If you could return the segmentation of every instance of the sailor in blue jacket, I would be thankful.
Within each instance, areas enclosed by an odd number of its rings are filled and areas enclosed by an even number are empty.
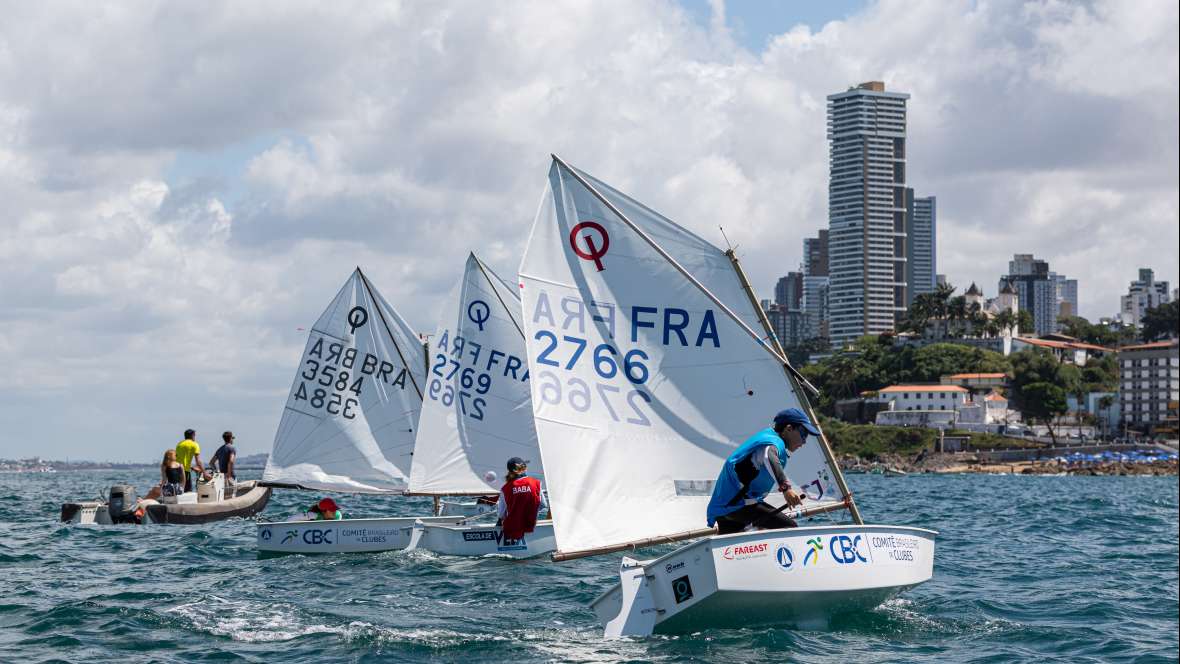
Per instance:
[[[819,431],[799,408],[790,408],[775,414],[773,428],[767,428],[753,435],[735,450],[726,460],[718,478],[707,511],[708,526],[718,525],[720,534],[741,532],[754,523],[760,528],[785,528],[797,526],[794,520],[779,513],[763,500],[770,491],[776,489],[782,492],[788,507],[801,504],[802,498],[793,489],[783,470],[791,453],[800,448],[810,434],[818,436]]]

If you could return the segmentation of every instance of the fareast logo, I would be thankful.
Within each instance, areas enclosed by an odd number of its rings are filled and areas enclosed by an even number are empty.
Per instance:
[[[762,542],[746,545],[737,545],[725,548],[722,553],[723,558],[727,560],[738,560],[752,558],[762,557],[766,556],[769,547],[767,542]]]

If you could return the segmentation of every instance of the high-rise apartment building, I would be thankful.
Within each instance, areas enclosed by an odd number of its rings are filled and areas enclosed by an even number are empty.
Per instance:
[[[907,291],[906,135],[906,109],[908,94],[886,91],[883,82],[869,82],[827,97],[827,133],[830,151],[829,212],[829,323],[831,340],[839,346],[860,336],[890,331],[904,314],[909,298]]]
[[[830,338],[828,302],[829,276],[804,276],[803,281],[803,301],[802,306],[804,314],[805,339]]]
[[[804,287],[805,276],[799,272],[791,272],[778,280],[775,289],[775,301],[767,311],[776,335],[785,347],[795,346],[805,340],[807,326],[806,315],[803,309]]]
[[[1035,329],[1023,332],[1045,335],[1059,331],[1058,317],[1078,315],[1078,281],[1050,271],[1047,261],[1037,259],[1031,254],[1015,254],[1013,260],[1009,262],[1008,274],[1000,277],[998,289],[1003,290],[1006,283],[1016,292],[1019,308],[1031,312]]]
[[[1057,286],[1057,295],[1058,305],[1057,316],[1054,320],[1056,325],[1057,318],[1072,316],[1078,316],[1078,283],[1076,279],[1069,279],[1062,275],[1051,273],[1053,280]],[[1054,327],[1060,328],[1059,324]]]
[[[936,286],[937,271],[936,256],[936,197],[914,197],[912,189],[907,189],[907,209],[910,221],[907,225],[908,234],[907,243],[907,306],[920,294],[933,292]]]
[[[804,313],[804,339],[829,338],[828,324],[829,258],[829,230],[819,230],[817,237],[803,239],[803,267],[804,271],[802,309]]]
[[[1128,427],[1151,434],[1155,433],[1156,429],[1170,425],[1170,432],[1174,435],[1176,423],[1176,404],[1180,399],[1180,341],[1172,339],[1148,344],[1121,347],[1119,351],[1120,383],[1119,395],[1121,412]]]
[[[1122,323],[1138,326],[1142,326],[1142,319],[1148,310],[1170,302],[1174,298],[1169,290],[1169,282],[1165,281],[1159,282],[1155,281],[1153,269],[1145,268],[1140,268],[1138,272],[1139,278],[1131,283],[1127,295],[1121,296],[1121,302],[1119,318]]]
[[[803,267],[805,276],[828,276],[829,252],[828,254],[829,230],[819,230],[817,238],[804,238],[803,243]]]
[[[788,310],[797,310],[801,308],[801,303],[803,295],[803,275],[798,272],[789,272],[787,275],[779,279],[775,287],[775,304]]]

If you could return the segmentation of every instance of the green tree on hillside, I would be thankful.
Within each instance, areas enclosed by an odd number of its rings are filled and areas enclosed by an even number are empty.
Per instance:
[[[1017,326],[1018,322],[1017,314],[1007,309],[1002,309],[995,317],[993,321],[998,328],[1002,332],[1010,333],[1013,328]]]
[[[1148,310],[1143,317],[1142,336],[1147,342],[1180,337],[1180,301],[1173,301]]]
[[[1076,338],[1086,343],[1108,347],[1112,347],[1118,342],[1118,334],[1106,326],[1093,324],[1081,316],[1063,316],[1059,318],[1062,333]]]
[[[1117,390],[1119,377],[1117,356],[1113,353],[1108,353],[1100,357],[1091,356],[1084,367],[1080,371],[1080,382],[1085,392],[1109,392]]]
[[[1021,335],[1031,337],[1036,336],[1035,325],[1035,321],[1030,311],[1026,309],[1021,309],[1017,311],[1016,317],[1017,325]]]
[[[1058,361],[1054,355],[1040,348],[1029,348],[1013,354],[1009,357],[1012,367],[1012,388],[1011,398],[1019,410],[1028,417],[1045,422],[1056,445],[1056,436],[1050,420],[1066,412],[1065,395],[1078,393],[1082,378],[1081,372],[1076,366]],[[1031,387],[1039,383],[1055,389],[1049,391],[1044,387]],[[1056,399],[1060,395],[1060,405]]]
[[[1035,421],[1039,420],[1046,425],[1054,445],[1058,444],[1053,425],[1054,419],[1067,412],[1066,391],[1056,385],[1044,382],[1036,382],[1024,386],[1021,391],[1024,415],[1031,420]]]
[[[923,347],[913,352],[910,365],[902,368],[894,373],[890,382],[938,382],[942,376],[959,373],[1007,373],[1011,371],[1011,365],[1003,355],[994,351],[951,343],[938,343]]]

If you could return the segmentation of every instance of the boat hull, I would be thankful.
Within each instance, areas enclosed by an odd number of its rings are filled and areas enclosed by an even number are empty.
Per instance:
[[[463,556],[476,556],[495,555],[521,559],[530,558],[550,553],[557,548],[551,519],[538,522],[533,532],[518,540],[505,540],[502,529],[496,526],[471,524],[453,525],[419,523],[414,527],[421,532],[415,534],[415,548],[427,550],[444,555]]]
[[[653,561],[636,561],[624,558],[619,583],[591,603],[608,637],[688,632],[711,627],[743,627],[766,624],[823,630],[835,615],[872,609],[909,588],[931,579],[933,570],[935,531],[893,526],[846,525],[762,531],[704,538]]]
[[[179,504],[166,504],[153,501],[145,505],[143,523],[200,524],[237,517],[246,518],[253,516],[264,510],[269,501],[271,489],[249,481],[235,486],[233,497],[213,502]]]
[[[150,499],[141,500],[136,503],[136,510],[142,509],[141,523],[146,524],[168,523],[173,524],[200,524],[237,517],[248,518],[262,511],[268,503],[271,492],[270,487],[262,487],[252,480],[234,485],[228,489],[231,497],[201,502],[192,494],[188,494],[194,501],[181,503],[166,503]],[[69,523],[109,525],[113,522],[108,504],[103,501],[81,501],[62,504],[61,521]],[[135,519],[125,516],[119,519],[119,523],[132,523]]]
[[[433,524],[452,524],[462,520],[462,516],[430,517],[410,517],[347,519],[332,521],[292,521],[259,523],[255,532],[259,555],[352,553],[375,552],[404,549],[409,544],[415,521]]]

